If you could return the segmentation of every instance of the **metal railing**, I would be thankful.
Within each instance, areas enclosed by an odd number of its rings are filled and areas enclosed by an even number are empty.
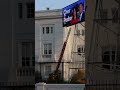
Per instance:
[[[120,90],[120,82],[116,81],[112,80],[114,81],[88,81],[90,82],[85,85],[85,90]]]
[[[19,83],[17,82],[0,82],[0,90],[35,90],[35,85],[31,83],[26,82],[22,83],[24,82]]]

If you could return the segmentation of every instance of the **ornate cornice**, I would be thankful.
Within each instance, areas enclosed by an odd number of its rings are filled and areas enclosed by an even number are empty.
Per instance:
[[[58,10],[48,10],[36,11],[35,14],[35,20],[39,20],[48,19],[55,19],[62,18],[62,10],[60,9],[56,9]]]

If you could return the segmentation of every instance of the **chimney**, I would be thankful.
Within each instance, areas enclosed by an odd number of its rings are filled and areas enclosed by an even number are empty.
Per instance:
[[[48,8],[47,6],[46,10],[50,10],[49,6]]]

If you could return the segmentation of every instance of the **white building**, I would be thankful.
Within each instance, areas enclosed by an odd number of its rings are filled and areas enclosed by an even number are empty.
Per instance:
[[[76,32],[74,28],[75,28],[75,25],[68,27],[64,27],[63,29],[62,20],[62,11],[61,9],[58,9],[54,10],[50,10],[36,11],[35,16],[35,46],[36,64],[36,71],[40,71],[43,79],[47,79],[49,74],[55,70],[62,47],[64,42],[66,38],[66,36],[70,27],[72,28],[70,36],[68,40],[68,42],[65,51],[62,61],[64,63],[61,63],[60,68],[61,71],[64,78],[64,80],[68,80],[71,76],[73,71],[74,71],[76,67],[77,69],[79,65],[79,69],[80,68],[80,61],[82,60],[84,61],[84,55],[78,55],[77,51],[85,53],[84,52],[84,38],[85,40],[84,33],[85,33],[84,28],[84,23],[80,24],[77,24],[76,27],[78,27],[77,34]],[[81,29],[82,35],[80,35],[80,31]],[[75,60],[79,62],[76,62],[77,64],[74,62]],[[82,69],[86,68],[84,67],[83,66],[85,65],[82,66],[83,67]],[[74,57],[73,55],[74,53]],[[77,65],[78,64],[79,64],[78,66]],[[75,44],[76,43],[78,44]]]

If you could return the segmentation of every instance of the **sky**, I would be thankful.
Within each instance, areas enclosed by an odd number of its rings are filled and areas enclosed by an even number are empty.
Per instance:
[[[46,10],[47,7],[51,8],[50,9],[50,10],[55,9],[61,9],[66,6],[75,2],[79,0],[35,0],[35,10],[37,11],[42,10]]]

